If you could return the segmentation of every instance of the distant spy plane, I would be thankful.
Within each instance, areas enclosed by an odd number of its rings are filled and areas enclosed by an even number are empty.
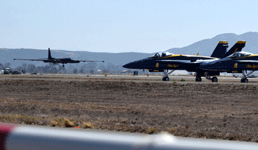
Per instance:
[[[63,67],[64,67],[64,64],[70,63],[74,63],[87,62],[105,62],[103,61],[86,60],[74,60],[70,58],[54,58],[51,56],[51,52],[49,47],[48,50],[48,58],[46,59],[13,59],[16,60],[20,60],[35,61],[43,61],[45,63],[51,63],[56,64],[60,63],[63,64]]]

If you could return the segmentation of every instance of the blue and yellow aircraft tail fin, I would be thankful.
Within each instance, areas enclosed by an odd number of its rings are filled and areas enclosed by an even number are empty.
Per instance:
[[[239,52],[245,47],[246,41],[238,41],[225,55],[224,57],[226,57],[236,52]]]
[[[52,59],[51,52],[50,53],[50,48],[48,48],[48,59]]]
[[[218,45],[217,46],[214,50],[211,56],[211,57],[222,58],[224,57],[227,51],[228,43],[228,41],[219,41]]]

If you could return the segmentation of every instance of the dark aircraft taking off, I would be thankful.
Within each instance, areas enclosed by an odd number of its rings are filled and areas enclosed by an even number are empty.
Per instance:
[[[196,81],[200,82],[202,80],[201,77],[204,76],[208,79],[212,80],[212,82],[217,82],[218,80],[216,76],[220,76],[220,72],[227,72],[232,73],[236,70],[234,67],[234,63],[230,61],[224,63],[233,63],[232,67],[228,66],[227,65],[227,69],[220,69],[220,63],[225,61],[219,61],[222,60],[226,60],[230,58],[230,56],[234,53],[240,52],[245,45],[246,41],[239,41],[227,52],[228,42],[226,41],[220,41],[211,56],[207,56],[191,55],[173,54],[169,53],[156,54],[152,57],[150,57],[132,62],[124,65],[123,67],[131,69],[146,69],[152,72],[164,72],[163,81],[168,81],[169,79],[168,75],[176,70],[186,70],[190,72],[196,72]],[[217,65],[212,65],[214,63]],[[169,72],[168,70],[173,70]],[[210,77],[213,76],[213,78]]]
[[[103,61],[86,60],[74,60],[70,58],[54,58],[51,56],[51,52],[49,47],[48,50],[48,58],[44,59],[13,59],[16,60],[20,60],[35,61],[43,61],[45,63],[51,63],[56,64],[60,63],[63,64],[63,67],[64,67],[64,64],[70,63],[74,63],[87,62],[105,62]]]

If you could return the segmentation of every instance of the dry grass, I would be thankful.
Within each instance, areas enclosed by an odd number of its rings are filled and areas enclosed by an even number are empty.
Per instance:
[[[183,128],[173,127],[166,131],[176,136],[189,137],[207,138],[210,139],[224,139],[228,140],[247,141],[258,142],[258,139],[252,137],[247,135],[235,134],[227,134],[212,132],[207,133],[199,132],[192,132],[187,130],[188,127]],[[36,124],[40,125],[40,121],[44,121],[45,118],[41,117],[35,117],[24,115],[15,114],[13,115],[1,115],[0,117],[0,121],[3,122],[13,123],[24,124],[33,125],[31,124]],[[150,134],[154,134],[165,130],[159,129],[161,128],[149,127],[151,128],[144,127],[144,128],[136,126],[129,126],[125,124],[127,120],[125,118],[124,121],[120,121],[121,123],[117,122],[115,125],[116,128],[111,128],[107,126],[103,129],[122,131],[129,132],[138,132]],[[55,127],[59,126],[66,127],[74,127],[78,125],[79,124],[73,123],[79,120],[74,119],[70,120],[65,118],[55,118],[46,122],[49,122],[46,124]],[[84,120],[80,126],[81,128],[88,129],[96,128],[97,129],[102,129],[102,127],[98,125],[96,126],[95,127],[94,122],[85,122]]]
[[[54,126],[58,126],[58,122],[54,120],[51,120],[51,126],[56,127]]]
[[[172,134],[178,133],[177,132],[177,128],[174,127],[170,129],[169,130],[168,132]]]
[[[63,126],[68,127],[74,127],[76,125],[74,123],[67,119],[65,119],[63,125]]]
[[[94,124],[91,122],[83,122],[83,128],[91,128],[89,129],[94,128]]]
[[[3,122],[16,123],[27,124],[31,125],[29,124],[36,124],[43,118],[37,117],[33,117],[25,115],[21,115],[17,114],[15,115],[9,114],[11,115],[2,115],[0,116],[0,120]]]
[[[53,126],[63,126],[64,124],[64,118],[54,118],[53,120],[52,118],[50,125]]]
[[[122,118],[121,121],[121,123],[125,123],[128,122],[128,118]]]
[[[156,128],[152,127],[148,129],[147,134],[153,134],[158,132],[158,130]]]
[[[235,140],[248,141],[256,141],[255,126],[257,123],[257,95],[258,91],[257,86],[252,85],[210,84],[195,84],[187,83],[183,84],[174,82],[170,84],[142,82],[138,82],[90,81],[54,81],[24,81],[9,80],[0,82],[1,86],[0,113],[0,121],[4,122],[20,124],[31,124],[44,125],[58,127],[71,127],[90,128],[115,131],[137,132],[153,134],[157,132],[167,131],[177,136]],[[65,123],[65,118],[70,120]],[[52,91],[50,95],[48,91]]]

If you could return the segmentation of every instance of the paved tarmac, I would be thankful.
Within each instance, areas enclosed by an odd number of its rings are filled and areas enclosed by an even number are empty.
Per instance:
[[[202,82],[195,82],[195,76],[187,75],[169,75],[170,81],[162,81],[162,75],[136,75],[138,76],[130,75],[116,75],[112,74],[106,75],[97,75],[77,74],[50,74],[36,75],[24,74],[22,75],[0,75],[0,80],[11,80],[9,79],[16,80],[51,80],[78,81],[83,81],[87,80],[96,81],[100,80],[103,81],[115,81],[144,82],[150,82],[167,83],[171,83],[175,82],[180,83],[191,83],[202,84],[213,83],[209,80],[204,77],[202,77]],[[236,84],[253,84],[258,85],[258,78],[248,78],[249,82],[249,83],[240,83],[241,77],[235,78],[236,77],[220,76],[218,78],[218,82],[212,84],[231,84],[229,83]]]

